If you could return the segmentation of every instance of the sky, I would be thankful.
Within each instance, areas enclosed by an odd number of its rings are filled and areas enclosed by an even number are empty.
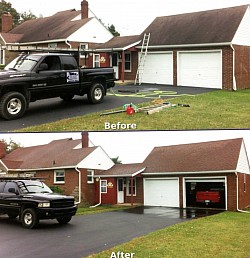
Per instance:
[[[243,138],[245,143],[248,155],[250,155],[250,130],[194,130],[192,131],[143,131],[101,132],[89,132],[89,138],[95,146],[101,146],[110,158],[114,158],[119,157],[123,164],[132,163],[138,163],[143,162],[147,155],[151,152],[154,147],[161,146],[166,146],[190,143],[203,142],[228,139]],[[77,139],[81,139],[81,132],[62,132],[58,133],[0,133],[0,139],[5,139],[8,143],[10,139],[24,147],[46,144],[53,140],[69,138]]]
[[[113,24],[118,32],[123,36],[126,35],[134,35],[141,34],[148,25],[158,16],[165,16],[177,14],[208,10],[241,5],[250,4],[250,0],[173,0],[156,0],[152,1],[140,0],[88,0],[90,9],[97,17],[103,21],[105,25],[109,25]],[[60,11],[72,9],[80,10],[80,6],[81,0],[21,0],[5,0],[11,3],[13,8],[14,8],[20,13],[30,11],[39,17],[41,15],[44,17],[52,15],[57,12]]]

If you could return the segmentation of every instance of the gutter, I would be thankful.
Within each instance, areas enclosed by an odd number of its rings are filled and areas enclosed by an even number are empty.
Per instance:
[[[75,169],[78,173],[78,178],[79,184],[78,188],[79,186],[79,196],[78,199],[79,197],[78,202],[75,203],[78,204],[82,203],[81,202],[81,172],[76,166]]]
[[[212,173],[216,174],[231,173],[236,173],[236,171],[234,170],[226,170],[222,171],[203,171],[187,172],[189,171],[181,172],[165,172],[149,173],[142,173],[142,175],[176,175],[189,174],[187,175],[192,174],[208,174]]]
[[[237,91],[236,79],[235,74],[235,50],[232,43],[231,45],[230,43],[230,46],[233,51],[233,76],[232,74],[233,78],[233,90],[236,91]]]
[[[221,43],[209,43],[193,44],[187,44],[171,45],[162,45],[148,46],[148,49],[152,49],[169,48],[175,48],[192,47],[209,47],[216,46],[214,47],[221,46],[230,46],[231,44],[231,42],[223,42]],[[141,48],[141,46],[136,47],[139,48]]]
[[[65,43],[66,44],[70,47],[71,50],[72,48],[72,46],[66,38]]]

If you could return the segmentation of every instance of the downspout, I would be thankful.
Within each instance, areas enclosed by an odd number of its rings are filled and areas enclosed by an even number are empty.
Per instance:
[[[66,38],[65,42],[69,47],[71,50],[72,46]]]
[[[79,187],[79,196],[78,199],[79,197],[78,202],[75,203],[78,204],[82,203],[81,202],[81,172],[76,166],[75,169],[78,173],[78,178],[79,184],[78,189]]]
[[[250,213],[250,212],[239,209],[239,199],[238,188],[239,190],[238,181],[238,174],[239,173],[235,172],[237,181],[236,180],[237,186],[237,190],[236,188],[237,192],[237,198],[236,196],[237,205],[237,211],[240,212],[246,213]]]
[[[102,201],[101,194],[101,180],[99,176],[99,203],[93,206],[88,207],[90,208],[94,208],[100,206]]]
[[[235,50],[233,46],[233,44],[230,45],[232,50],[233,50],[233,90],[236,91],[237,91],[237,88],[235,74]]]

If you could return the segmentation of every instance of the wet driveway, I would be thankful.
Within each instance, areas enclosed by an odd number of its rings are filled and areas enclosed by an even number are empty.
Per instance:
[[[129,241],[134,238],[142,236],[154,231],[176,224],[197,218],[214,214],[218,212],[212,210],[184,209],[156,207],[136,207],[131,209],[80,216],[74,216],[68,225],[60,225],[54,220],[45,220],[40,222],[38,228],[31,230],[24,229],[18,221],[9,220],[7,216],[0,216],[0,226],[1,230],[0,239],[0,257],[14,257],[23,258],[30,257],[43,258],[47,257],[60,258],[80,258],[85,257],[91,254],[100,252]],[[10,248],[10,241],[12,246],[16,248]]]
[[[180,219],[192,219],[199,218],[207,216],[214,215],[223,211],[223,210],[208,209],[192,208],[183,209],[177,208],[160,207],[142,206],[138,206],[140,207],[135,207],[130,209],[124,210],[122,212],[136,214],[152,215],[160,217],[165,217],[171,219],[171,218]]]

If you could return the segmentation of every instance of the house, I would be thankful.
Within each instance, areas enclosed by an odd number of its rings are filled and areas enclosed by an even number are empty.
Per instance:
[[[89,140],[87,132],[83,132],[80,140],[65,139],[52,141],[48,144],[32,147],[20,148],[8,154],[5,153],[5,145],[0,141],[0,174],[14,175],[18,174],[42,177],[49,186],[58,186],[67,194],[74,195],[78,203],[87,203],[92,205],[109,204],[113,205],[127,203],[133,204],[138,203],[148,206],[161,206],[181,208],[197,207],[202,208],[212,208],[236,211],[250,206],[250,170],[248,156],[243,138],[167,146],[155,147],[142,163],[124,164],[115,164],[100,146],[93,146]]]
[[[56,186],[63,190],[65,194],[72,195],[74,196],[78,203],[84,203],[95,204],[95,194],[94,177],[95,171],[110,169],[114,164],[102,148],[100,147],[90,146],[92,145],[88,138],[88,133],[82,133],[82,139],[74,140],[71,138],[59,140],[55,140],[47,144],[30,147],[19,148],[9,154],[5,154],[5,145],[2,141],[0,144],[0,170],[1,174],[31,176],[44,178],[46,183],[50,186]]]
[[[250,45],[250,9],[248,5],[198,12],[174,15],[162,17],[158,17],[145,29],[141,35],[134,40],[141,43],[135,46],[138,51],[137,56],[130,59],[130,70],[125,70],[124,79],[121,72],[118,78],[127,80],[134,79],[138,68],[138,62],[144,35],[150,34],[149,43],[141,81],[143,83],[149,83],[182,86],[189,86],[231,90],[250,88],[250,71],[249,67]],[[109,52],[115,42],[113,38],[109,43],[104,43],[100,48],[104,51]],[[122,38],[120,38],[120,44],[114,46],[116,50],[123,51],[125,45]],[[130,53],[135,56],[129,48],[124,50],[128,57]],[[124,57],[123,66],[129,61]],[[116,62],[112,65],[116,66]]]
[[[12,29],[12,16],[9,14],[3,14],[2,19],[2,32],[0,35],[0,56],[1,64],[6,64],[8,63],[21,52],[27,52],[42,51],[72,53],[79,61],[80,65],[93,67],[100,65],[99,55],[95,55],[89,50],[95,47],[97,44],[104,43],[111,39],[113,36],[88,7],[88,2],[84,0],[81,3],[81,10],[78,11],[74,9],[59,12],[49,17],[34,19],[25,22]]]
[[[249,162],[243,138],[227,140],[159,147],[155,147],[142,164],[117,164],[103,173],[95,173],[97,192],[102,193],[97,196],[96,202],[104,204],[113,204],[125,202],[137,203],[141,203],[148,206],[164,206],[182,208],[192,207],[213,208],[218,208],[228,210],[240,210],[250,205],[250,173]],[[202,203],[197,202],[197,193],[216,193],[220,199],[218,203],[208,202],[205,198]]]

